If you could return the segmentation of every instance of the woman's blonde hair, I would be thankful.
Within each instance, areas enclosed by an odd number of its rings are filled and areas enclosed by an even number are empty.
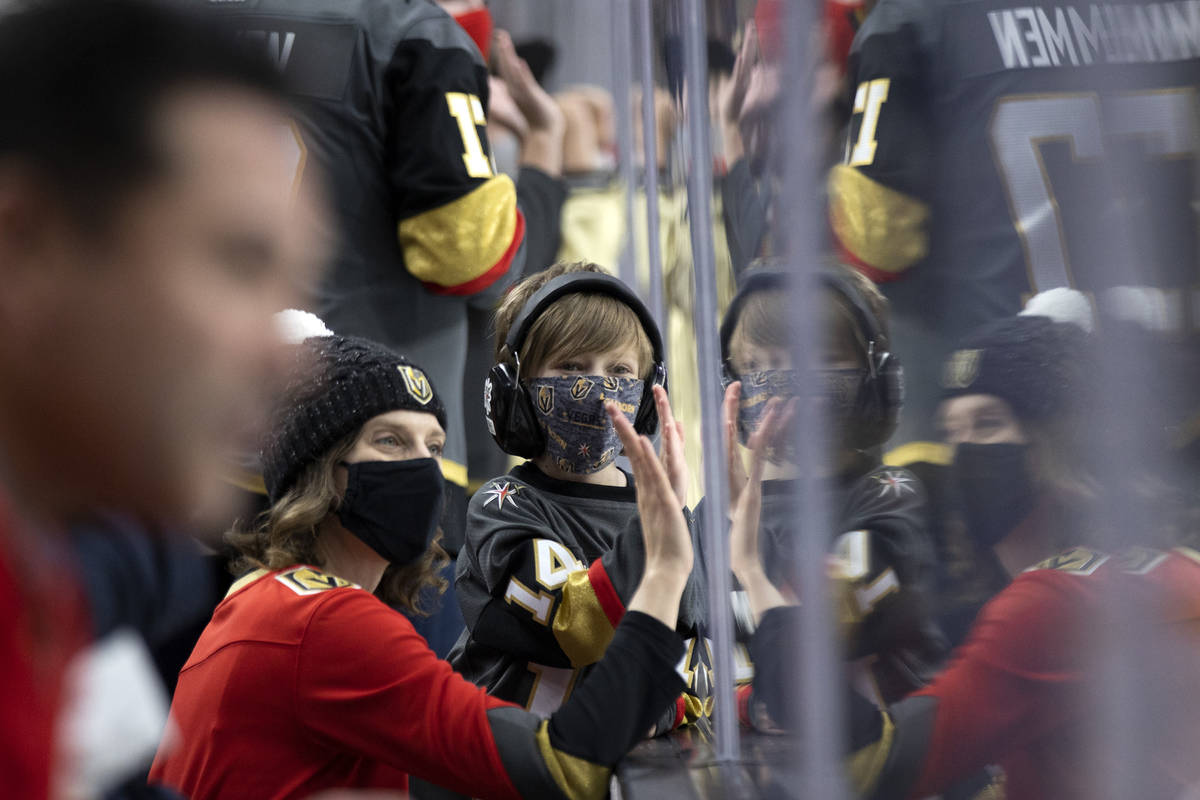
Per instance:
[[[281,569],[300,564],[323,567],[318,546],[321,525],[336,509],[341,499],[334,476],[334,469],[352,449],[358,435],[358,431],[336,443],[323,457],[307,465],[293,486],[268,509],[246,526],[239,520],[225,535],[225,541],[239,552],[229,568],[236,576],[254,569]],[[424,607],[423,589],[430,587],[437,596],[445,591],[448,582],[439,575],[450,559],[440,544],[440,530],[420,559],[408,565],[389,565],[375,593],[383,602],[412,614],[427,616],[431,610]]]
[[[632,344],[637,353],[639,377],[645,380],[652,374],[654,361],[653,347],[639,317],[628,305],[611,295],[594,292],[580,292],[562,296],[546,308],[530,327],[519,352],[522,375],[536,374],[555,359],[577,353],[601,353]],[[575,272],[604,272],[603,268],[591,262],[560,262],[519,282],[507,294],[495,315],[496,360],[512,363],[512,354],[508,353],[505,342],[513,321],[532,296],[554,277]]]

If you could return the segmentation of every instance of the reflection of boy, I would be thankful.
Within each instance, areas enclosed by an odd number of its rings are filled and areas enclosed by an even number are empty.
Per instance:
[[[832,424],[831,449],[822,471],[836,534],[832,572],[838,587],[838,610],[847,635],[846,657],[862,661],[863,688],[885,700],[894,700],[923,685],[946,652],[944,639],[932,620],[928,599],[934,566],[932,549],[927,532],[924,488],[910,472],[881,465],[879,448],[894,426],[901,393],[899,365],[889,357],[884,301],[868,280],[848,270],[822,272],[826,340],[816,396],[826,404]],[[799,396],[802,390],[791,357],[786,277],[780,272],[750,272],[720,329],[728,389],[727,409],[737,402],[736,425],[742,442],[757,428],[769,398]],[[760,549],[767,576],[777,587],[794,594],[797,550],[794,500],[801,471],[785,443],[771,448],[764,472]],[[748,638],[754,627],[748,615],[738,613],[739,638]]]
[[[621,449],[603,403],[613,400],[642,433],[652,433],[658,423],[651,385],[663,383],[661,338],[649,315],[629,289],[591,264],[557,265],[516,285],[497,313],[498,362],[485,391],[485,404],[498,442],[510,452],[531,459],[483,485],[469,503],[466,543],[457,565],[456,588],[467,628],[449,657],[456,669],[494,695],[547,715],[565,700],[583,668],[600,659],[643,572],[644,552],[632,476],[614,463]],[[681,605],[680,629],[693,628],[702,601],[691,585]],[[698,704],[665,710],[661,729],[675,725],[688,709],[698,717]],[[547,286],[566,289],[536,313]],[[515,379],[503,385],[496,375],[508,364]],[[523,406],[518,415],[506,413],[514,402]],[[523,336],[509,347],[510,329]]]

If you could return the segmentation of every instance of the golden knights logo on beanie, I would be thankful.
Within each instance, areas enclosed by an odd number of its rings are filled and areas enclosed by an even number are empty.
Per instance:
[[[973,383],[979,373],[980,358],[983,353],[980,349],[967,348],[955,351],[948,360],[945,366],[943,374],[943,387],[947,389],[966,389]]]
[[[264,480],[270,501],[274,503],[292,486],[306,467],[320,458],[336,444],[375,416],[395,410],[412,410],[433,414],[444,429],[446,425],[445,410],[432,384],[422,369],[383,345],[362,338],[320,334],[303,340],[297,348],[297,362],[293,375],[272,416],[272,423],[261,453]]]
[[[406,388],[410,396],[423,406],[428,404],[434,396],[432,387],[426,375],[419,369],[409,364],[400,364],[398,368],[404,380]]]

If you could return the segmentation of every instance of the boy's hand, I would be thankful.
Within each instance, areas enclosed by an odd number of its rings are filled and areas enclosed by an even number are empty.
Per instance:
[[[751,452],[749,476],[733,509],[730,536],[730,562],[732,571],[745,590],[756,623],[767,610],[790,603],[767,578],[760,558],[759,545],[763,471],[769,442],[776,440],[791,424],[798,408],[795,399],[786,402],[773,397],[768,403],[761,423],[747,443]]]
[[[610,402],[605,405],[631,464],[636,484],[637,502],[646,553],[645,569],[642,580],[628,606],[629,610],[647,613],[671,628],[676,625],[680,598],[693,564],[692,542],[682,510],[663,466],[660,462],[649,439],[636,433],[632,425],[620,410]]]
[[[729,496],[729,506],[731,510],[736,508],[747,481],[747,477],[741,457],[737,431],[737,418],[740,399],[741,381],[736,381],[727,386],[723,404],[723,419],[726,447]]]
[[[683,425],[674,419],[666,391],[660,386],[654,386],[653,390],[662,436],[659,458],[680,506],[685,506],[690,478],[690,474],[684,451]]]

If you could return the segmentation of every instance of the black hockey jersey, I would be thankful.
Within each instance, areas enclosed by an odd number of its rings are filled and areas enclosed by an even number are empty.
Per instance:
[[[483,485],[469,502],[466,543],[459,555],[455,587],[467,629],[448,658],[455,669],[496,696],[546,716],[562,704],[583,671],[601,658],[641,579],[645,555],[632,475],[625,487],[598,486],[550,478],[528,462]],[[706,644],[691,641],[685,666],[691,673],[691,692],[668,712],[660,730],[704,715],[711,707],[711,658]],[[681,602],[679,631],[695,638],[701,624],[704,599],[695,579],[691,579]]]
[[[1200,67],[1200,11],[1191,0],[1029,4],[1021,0],[880,0],[855,39],[850,59],[854,112],[844,162],[831,175],[831,217],[840,242],[850,258],[879,281],[905,277],[886,291],[900,311],[917,310],[951,341],[991,320],[1017,313],[1025,296],[1057,286],[1071,286],[1094,294],[1100,308],[1128,305],[1128,293],[1116,287],[1151,287],[1180,327],[1194,324],[1195,287],[1200,278],[1195,215]]]
[[[925,492],[919,480],[906,470],[881,465],[830,481],[829,503],[836,533],[831,546],[830,570],[846,658],[863,666],[862,676],[873,679],[874,687],[862,686],[865,692],[891,702],[923,686],[934,675],[948,651],[948,645],[933,617],[934,550],[927,528]],[[764,481],[759,548],[768,577],[776,585],[797,595],[796,480]],[[734,597],[738,641],[746,643],[754,632],[753,621],[739,591]],[[739,674],[739,683],[747,683],[751,674]]]
[[[235,28],[250,46],[264,49],[289,80],[299,113],[293,130],[284,134],[296,154],[297,182],[315,165],[329,188],[339,225],[340,244],[329,290],[334,294],[393,284],[405,272],[433,293],[467,295],[487,289],[507,273],[522,240],[523,222],[517,210],[513,184],[508,177],[494,174],[484,129],[488,97],[487,73],[477,47],[451,17],[427,0],[245,0],[234,3],[209,0],[208,4],[235,16]]]

